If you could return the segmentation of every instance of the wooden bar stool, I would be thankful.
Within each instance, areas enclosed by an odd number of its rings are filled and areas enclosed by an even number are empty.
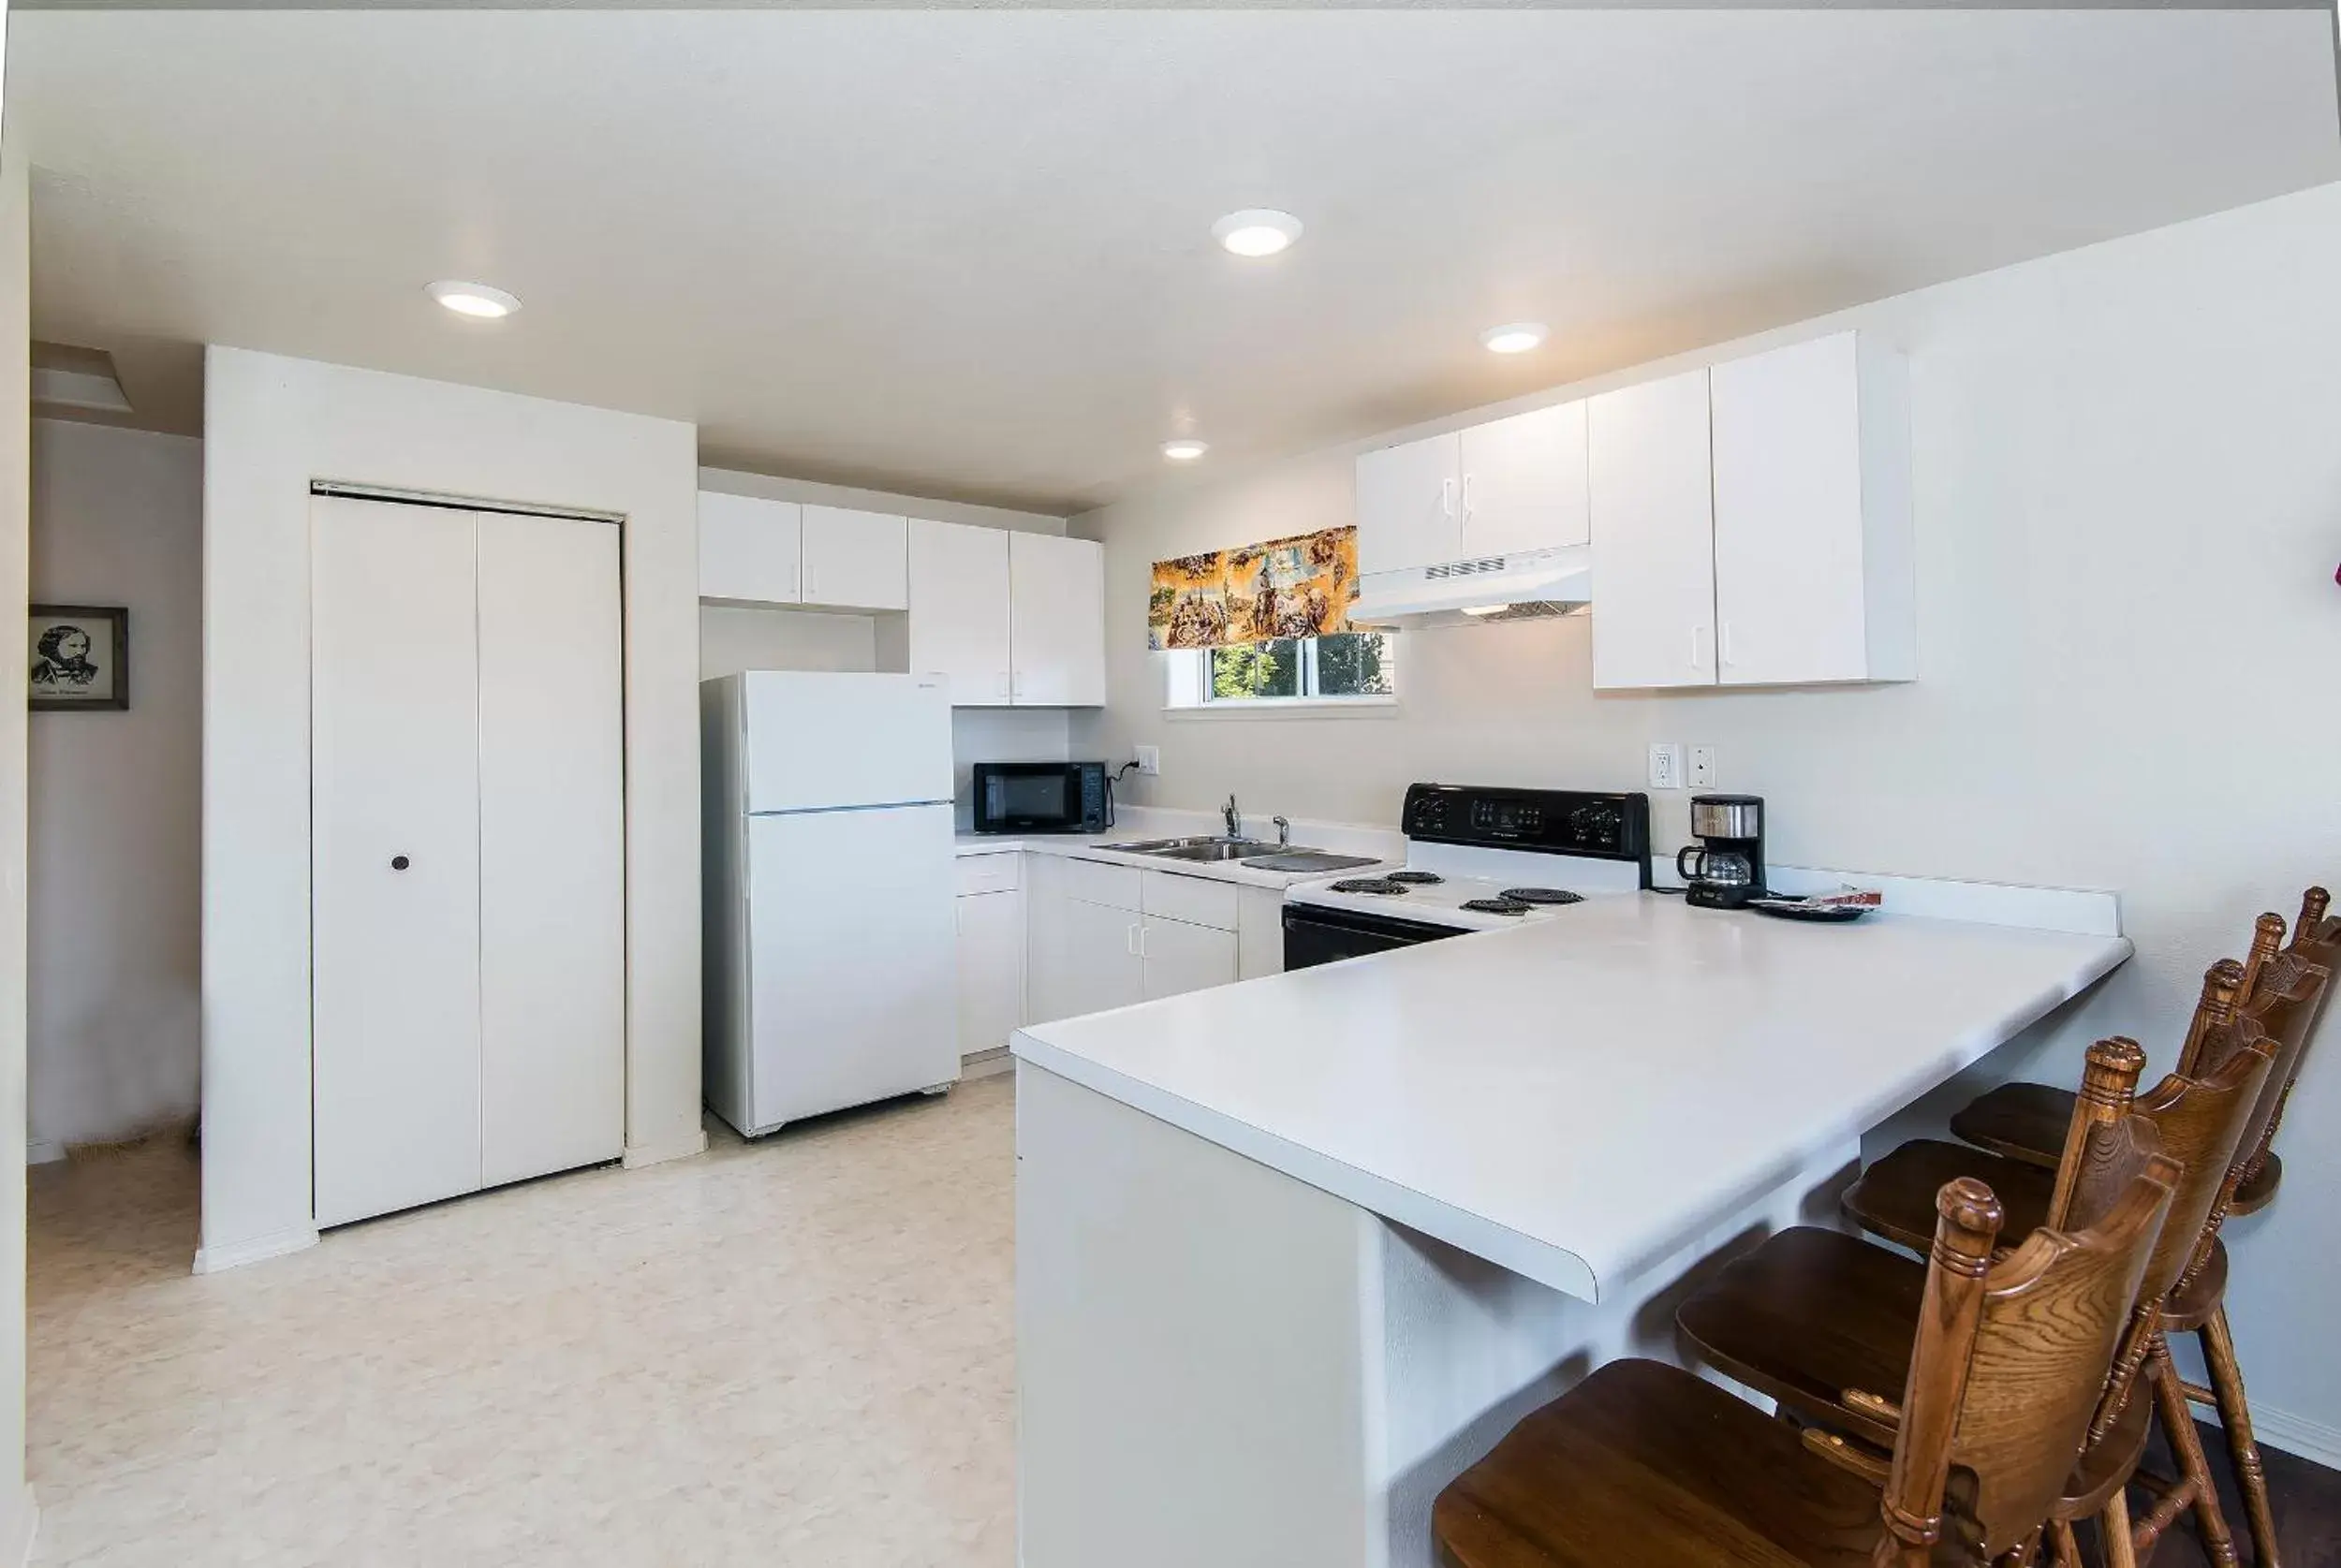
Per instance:
[[[2154,1508],[2135,1528],[2138,1546],[2148,1548],[2178,1515],[2191,1507],[2207,1554],[2219,1568],[2231,1568],[2237,1558],[2180,1379],[2170,1356],[2167,1335],[2198,1327],[2217,1312],[2227,1275],[2227,1254],[2217,1237],[2237,1174],[2236,1155],[2273,1065],[2274,1045],[2256,1018],[2231,1016],[2195,1033],[2198,1060],[2209,1068],[2199,1079],[2173,1074],[2132,1104],[2136,1111],[2154,1121],[2166,1152],[2189,1164],[2190,1198],[2211,1193],[2207,1212],[2189,1205],[2194,1224],[2173,1225],[2164,1241],[2186,1258],[2169,1293],[2142,1305],[2138,1327],[2124,1356],[2131,1372],[2142,1358],[2154,1367],[2153,1396],[2182,1474],[2167,1485],[2142,1474],[2141,1481],[2161,1492]],[[1917,1236],[1911,1183],[1942,1170],[2006,1182],[2010,1225],[2047,1217],[2060,1199],[2054,1175],[2024,1163],[1952,1144],[1915,1141],[1871,1165],[1844,1197],[1845,1210],[1870,1231],[1908,1246]],[[2229,1435],[2247,1494],[2256,1481],[2264,1505],[2264,1483],[2247,1423]],[[2242,965],[2223,960],[2206,981],[2205,1006],[2218,1011],[2242,983]]]
[[[2307,888],[2289,945],[2279,946],[2285,923],[2275,914],[2260,916],[2238,987],[2244,997],[2242,1016],[2262,1023],[2275,1057],[2237,1149],[2231,1191],[2222,1195],[2219,1217],[2254,1213],[2273,1201],[2281,1184],[2282,1164],[2272,1149],[2289,1098],[2330,1004],[2334,974],[2341,970],[2341,918],[2330,916],[2330,895],[2319,886]],[[2215,1242],[2186,1298],[2172,1302],[2166,1330],[2197,1333],[2209,1378],[2209,1385],[2181,1385],[2186,1399],[2217,1412],[2242,1495],[2258,1562],[2277,1568],[2281,1553],[2241,1372],[2223,1303],[2229,1259],[2223,1245]],[[2038,1162],[2038,1132],[2024,1121],[2048,1113],[2054,1097],[2039,1086],[2018,1084],[1981,1097],[1952,1121],[1953,1130],[1972,1143],[2004,1148],[2010,1158]],[[2200,1007],[2177,1069],[2182,1076],[2199,1071],[2207,1043],[2216,1038],[2216,1020]],[[1967,1165],[1965,1161],[1938,1159],[1910,1176],[1919,1181]]]
[[[2002,1085],[1978,1097],[1951,1119],[1953,1135],[1978,1147],[2046,1166],[2056,1164],[2074,1105],[2071,1091],[2036,1083],[2015,1082]],[[2341,916],[2329,916],[2330,896],[2323,887],[2310,887],[2305,893],[2286,953],[2328,971],[2341,972]],[[2232,1214],[2248,1215],[2273,1201],[2281,1181],[2282,1161],[2266,1150],[2264,1137],[2231,1208]],[[2284,934],[2282,917],[2269,913],[2259,917],[2245,968],[2244,999],[2246,1004],[2263,989],[2262,976],[2278,953]],[[2305,1054],[2304,1048],[2288,1065],[2281,1059],[2267,1091],[2278,1107],[2289,1094]],[[2189,1070],[2195,1040],[2192,1032],[2180,1058],[2180,1072]],[[2312,1017],[2306,1039],[2314,1039],[2318,1024]],[[2275,1126],[2273,1115],[2265,1131],[2272,1137]]]
[[[2051,1504],[2083,1443],[2179,1174],[2164,1156],[2141,1153],[2104,1220],[2078,1235],[2039,1231],[2006,1258],[1992,1260],[2005,1216],[1990,1190],[1973,1181],[1953,1182],[1940,1193],[1916,1342],[1883,1477],[1867,1478],[1807,1446],[1797,1433],[1690,1373],[1649,1360],[1614,1361],[1519,1423],[1494,1450],[1440,1492],[1433,1512],[1433,1535],[1448,1568],[1921,1568],[1945,1561],[2026,1562],[2039,1546]]]
[[[2125,1354],[2111,1374],[2090,1441],[2049,1512],[2052,1543],[2064,1561],[2074,1520],[2097,1516],[2108,1539],[2128,1544],[2133,1534],[2124,1490],[2145,1447],[2154,1400],[2129,1397],[2138,1375],[2159,1376],[2149,1338],[2164,1299],[2186,1274],[2267,1062],[2256,1024],[2230,1022],[2242,1046],[2212,1080],[2159,1089],[2153,1117],[2131,1108],[2144,1053],[2131,1040],[2108,1039],[2092,1046],[2064,1160],[2054,1173],[2010,1161],[2004,1166],[2021,1189],[2016,1201],[2002,1200],[2012,1236],[2020,1224],[2069,1228],[2092,1223],[2112,1199],[2105,1174],[2135,1163],[2138,1149],[2155,1148],[2182,1166],[2168,1221],[2144,1274]],[[1895,1413],[1881,1393],[1907,1379],[1922,1302],[1922,1268],[1913,1260],[1840,1232],[1802,1226],[1774,1238],[1730,1266],[1678,1312],[1678,1327],[1696,1355],[1818,1427],[1809,1438],[1856,1465],[1893,1439]],[[2209,1494],[2198,1443],[2186,1484]],[[1979,1165],[1994,1157],[1954,1146],[1939,1146]],[[2207,1536],[2225,1531],[2216,1517]]]

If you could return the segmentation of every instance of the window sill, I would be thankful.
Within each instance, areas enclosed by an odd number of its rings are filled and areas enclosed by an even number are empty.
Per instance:
[[[1379,697],[1280,698],[1185,705],[1165,704],[1163,716],[1173,723],[1189,721],[1360,718],[1390,719],[1400,716],[1401,701],[1395,696]]]

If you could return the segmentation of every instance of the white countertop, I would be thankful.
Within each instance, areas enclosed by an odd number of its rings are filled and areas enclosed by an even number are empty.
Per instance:
[[[1591,1300],[1718,1224],[1816,1157],[1875,1125],[2102,977],[2131,953],[2128,939],[1885,915],[1840,927],[1688,908],[1678,899],[1644,894],[1595,899],[1545,924],[1443,941],[1018,1031],[1015,1055],[1347,1200],[1565,1292]]]

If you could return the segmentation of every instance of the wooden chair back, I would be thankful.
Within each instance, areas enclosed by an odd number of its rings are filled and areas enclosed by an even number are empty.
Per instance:
[[[2125,1127],[2132,1168],[2106,1173],[2122,1194],[2096,1224],[2075,1234],[2043,1227],[1995,1266],[1990,1261],[2005,1214],[1986,1185],[1965,1177],[1942,1188],[1916,1344],[1882,1512],[1887,1528],[1873,1558],[1878,1568],[1924,1568],[1948,1527],[1984,1561],[2030,1542],[2057,1500],[2079,1454],[2180,1178],[2176,1164],[2153,1149],[2151,1129]]]
[[[2172,1205],[2170,1222],[2157,1244],[2146,1276],[2147,1296],[2157,1298],[2176,1287],[2208,1252],[2224,1214],[2222,1198],[2232,1194],[2234,1161],[2273,1061],[2265,1033],[2255,1018],[2237,1017],[2214,1027],[2204,1037],[2206,1071],[2197,1078],[2172,1074],[2128,1106],[2154,1121],[2163,1153],[2184,1166]]]
[[[2321,1032],[2325,1015],[2331,1012],[2335,975],[2341,975],[2341,916],[2330,916],[2331,895],[2319,885],[2306,888],[2289,944],[2254,978],[2254,995],[2274,994],[2278,1006],[2290,1003],[2297,1011],[2273,1024],[2263,1018],[2263,1026],[2280,1038],[2275,1062],[2263,1091],[2264,1113],[2256,1115],[2247,1131],[2237,1164],[2240,1186],[2259,1177],[2267,1164],[2291,1092],[2312,1044]],[[2298,994],[2305,972],[2323,974],[2322,986],[2305,1001]]]
[[[2332,987],[2334,965],[2312,961],[2297,950],[2281,951],[2259,970],[2240,1016],[2259,1023],[2267,1037],[2273,1062],[2245,1126],[2235,1163],[2244,1177],[2256,1173],[2266,1161],[2285,1105],[2304,1063]]]

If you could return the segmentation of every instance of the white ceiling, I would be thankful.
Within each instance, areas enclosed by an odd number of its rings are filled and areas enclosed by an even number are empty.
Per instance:
[[[11,25],[7,99],[35,158],[35,335],[112,351],[142,418],[184,430],[199,421],[199,343],[212,340],[697,420],[710,458],[772,471],[1059,510],[1098,503],[1161,474],[1158,442],[1189,429],[1214,443],[1206,468],[1367,433],[1999,265],[2341,178],[2329,12],[2151,11],[21,12]],[[1215,217],[1255,204],[1290,209],[1309,231],[1285,257],[1245,264],[1211,245]],[[449,275],[501,285],[526,301],[520,316],[487,328],[446,316],[420,287]],[[1505,361],[1476,345],[1481,328],[1524,317],[1553,324],[1544,350]]]

